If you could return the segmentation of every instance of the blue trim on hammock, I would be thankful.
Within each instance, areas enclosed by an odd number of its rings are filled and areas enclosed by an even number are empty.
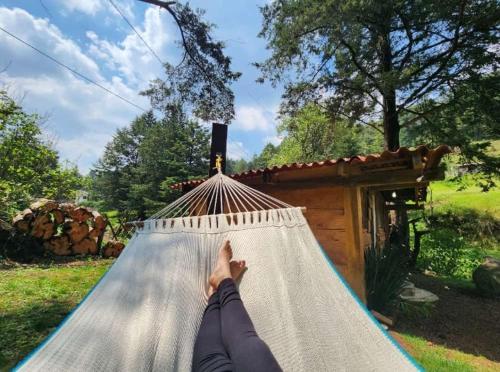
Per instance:
[[[12,370],[12,372],[18,371],[25,364],[42,348],[53,338],[64,325],[78,309],[87,299],[94,291],[101,282],[107,275],[114,264],[116,263],[116,259],[112,266],[108,268],[108,269],[101,277],[98,281],[92,288],[85,296],[78,305],[71,310],[57,327],[47,335],[45,339],[33,350],[16,365]]]
[[[372,321],[398,350],[420,371],[424,371],[424,369],[415,361],[413,357],[406,352],[392,337],[380,324],[368,310],[363,302],[359,298],[342,276],[340,275],[332,261],[318,241],[318,245],[325,259],[334,273],[361,308]],[[78,309],[94,291],[101,282],[108,274],[111,268],[110,267],[94,286],[86,295],[78,305],[70,311],[70,312],[64,319],[43,341],[12,369],[12,371],[17,371],[25,364],[43,347],[50,341]]]
[[[318,245],[322,254],[332,270],[360,307],[365,313],[372,321],[382,332],[387,339],[405,356],[412,365],[420,371],[424,372],[425,371],[406,350],[404,350],[401,346],[381,325],[360,299],[343,277],[337,270],[332,260],[327,254],[320,243],[318,241]]]

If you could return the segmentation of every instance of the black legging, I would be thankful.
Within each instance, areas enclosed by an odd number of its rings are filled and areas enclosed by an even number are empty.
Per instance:
[[[228,278],[223,280],[219,285],[218,289],[209,299],[201,324],[195,344],[193,359],[193,372],[218,372],[229,371],[244,372],[248,371],[257,372],[269,372],[282,371],[267,345],[259,338],[232,279]]]

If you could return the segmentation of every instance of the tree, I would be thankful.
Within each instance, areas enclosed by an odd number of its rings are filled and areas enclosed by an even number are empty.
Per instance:
[[[180,104],[185,108],[191,108],[193,113],[199,118],[205,121],[220,121],[227,124],[234,116],[234,94],[230,88],[231,84],[239,78],[241,74],[231,70],[231,59],[224,54],[224,44],[213,39],[211,35],[214,26],[202,19],[204,12],[200,10],[193,11],[188,4],[182,4],[172,1],[142,0],[166,9],[173,18],[180,32],[181,42],[184,52],[181,62],[176,66],[168,63],[164,64],[167,80],[156,79],[151,83],[149,88],[142,93],[150,98],[153,108],[166,112],[171,110]]]
[[[378,152],[382,147],[382,135],[371,128],[359,125],[350,125],[344,120],[332,120],[319,105],[307,104],[292,116],[284,118],[277,128],[283,139],[271,161],[272,164],[282,164],[296,162],[310,162],[369,153]]]
[[[173,183],[181,181],[194,177],[205,176],[208,170],[209,136],[206,130],[196,122],[188,119],[178,106],[175,110],[176,114],[160,119],[155,118],[152,112],[145,113],[134,120],[129,127],[118,130],[112,141],[106,146],[103,156],[97,163],[94,172],[94,190],[99,190],[99,198],[104,201],[104,207],[108,209],[116,209],[127,214],[131,218],[144,218],[178,197],[178,192],[173,191],[168,187]]]
[[[278,153],[278,147],[270,143],[268,143],[263,149],[259,155],[254,155],[248,164],[250,169],[260,169],[265,168],[271,165],[273,157]]]
[[[261,8],[264,19],[260,36],[265,37],[272,54],[265,62],[256,64],[262,70],[262,78],[277,83],[289,76],[285,91],[282,112],[295,112],[306,103],[313,101],[322,104],[333,117],[343,117],[355,122],[372,125],[373,118],[382,117],[385,147],[395,151],[399,146],[400,129],[414,124],[416,120],[429,114],[426,106],[418,105],[425,100],[451,91],[461,83],[475,78],[486,70],[497,69],[499,62],[498,50],[500,6],[496,0],[451,0],[447,1],[417,0],[360,1],[352,0],[277,0]],[[437,112],[443,105],[435,105],[429,109]]]
[[[496,156],[490,155],[488,149],[491,144],[490,140],[500,138],[500,125],[498,119],[500,115],[500,74],[495,72],[467,82],[458,86],[452,92],[436,101],[436,99],[429,99],[421,104],[420,111],[428,111],[427,115],[416,118],[413,125],[402,132],[402,140],[408,145],[414,145],[424,143],[434,146],[443,143],[460,149],[460,155],[462,162],[472,162],[482,176],[478,179],[480,184],[485,190],[494,185],[494,179],[500,172],[500,159]],[[433,110],[437,105],[442,107],[440,111]]]
[[[72,166],[62,166],[59,162],[58,154],[43,137],[40,125],[40,118],[35,114],[28,114],[12,99],[6,93],[0,90],[0,218],[7,219],[16,211],[27,207],[33,198],[44,197],[61,200],[73,198],[81,183],[81,178],[76,167]]]

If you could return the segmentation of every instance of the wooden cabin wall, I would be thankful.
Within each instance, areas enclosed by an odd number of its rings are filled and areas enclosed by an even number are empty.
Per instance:
[[[278,186],[268,185],[253,186],[260,190],[294,206],[302,206],[307,208],[305,216],[315,236],[347,282],[363,301],[365,301],[364,260],[363,252],[367,237],[362,226],[362,195],[359,188],[351,188],[340,186],[334,187],[328,186],[305,188],[285,186],[282,184]]]

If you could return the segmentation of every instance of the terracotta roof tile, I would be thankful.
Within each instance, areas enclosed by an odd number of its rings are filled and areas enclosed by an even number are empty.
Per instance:
[[[269,167],[262,169],[249,170],[244,172],[230,175],[231,178],[238,180],[254,177],[267,173],[274,173],[286,171],[324,167],[331,166],[342,162],[351,165],[400,159],[410,159],[414,156],[420,156],[421,160],[424,165],[424,169],[431,169],[437,167],[442,157],[452,151],[448,145],[441,145],[431,150],[427,146],[421,145],[414,149],[403,147],[393,152],[386,150],[379,154],[372,154],[364,156],[355,156],[348,158],[329,159],[310,163],[295,163]],[[170,188],[177,189],[186,186],[194,187],[204,182],[206,178],[203,179],[187,181],[174,184]]]

